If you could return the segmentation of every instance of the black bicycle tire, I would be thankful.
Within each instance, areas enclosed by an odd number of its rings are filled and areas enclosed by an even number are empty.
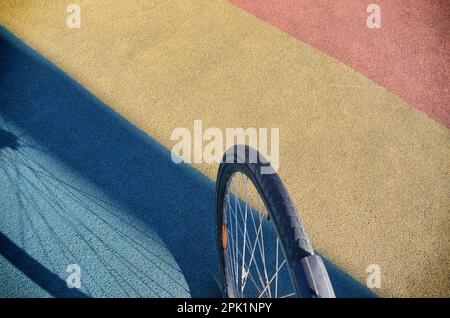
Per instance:
[[[252,181],[265,205],[267,210],[275,225],[282,247],[284,251],[289,270],[296,286],[297,296],[299,293],[299,287],[293,272],[294,264],[298,264],[303,258],[314,255],[314,251],[297,210],[280,178],[277,173],[265,174],[261,174],[261,168],[268,166],[267,162],[259,153],[256,162],[250,162],[250,151],[255,151],[247,146],[236,146],[228,150],[223,159],[218,171],[216,187],[217,206],[216,221],[216,231],[222,287],[222,292],[225,297],[229,295],[226,284],[224,257],[222,241],[222,221],[224,209],[223,207],[229,179],[234,173],[239,172],[243,173]],[[228,152],[232,154],[231,160],[226,158]],[[243,158],[239,158],[239,154],[245,154]]]

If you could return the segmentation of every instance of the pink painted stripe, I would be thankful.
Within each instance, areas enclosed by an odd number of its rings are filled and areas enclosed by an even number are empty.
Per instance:
[[[276,0],[229,0],[230,2],[295,37],[321,50],[360,72],[370,79],[383,86],[437,121],[450,128],[450,2],[446,0],[416,0],[412,1],[400,0],[371,0],[367,1],[353,0]],[[369,29],[365,23],[369,14],[365,11],[370,3],[377,3],[381,8],[381,29]]]

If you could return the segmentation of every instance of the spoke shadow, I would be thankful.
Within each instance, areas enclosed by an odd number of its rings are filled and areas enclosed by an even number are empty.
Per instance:
[[[66,282],[64,281],[55,274],[49,270],[39,262],[29,255],[2,233],[0,231],[0,254],[4,257],[23,273],[51,295],[55,297],[59,297],[84,298],[88,297],[87,295],[75,288],[70,289],[66,286]]]
[[[172,164],[169,151],[153,140],[106,106],[58,69],[15,38],[4,29],[0,28],[0,60],[2,64],[0,71],[0,124],[3,128],[1,145],[3,162],[0,177],[8,178],[12,193],[16,193],[19,211],[25,211],[25,224],[34,224],[39,235],[44,236],[43,245],[48,244],[49,236],[63,245],[59,250],[70,249],[64,257],[83,263],[87,269],[92,260],[109,270],[117,290],[110,295],[215,297],[220,296],[214,277],[218,275],[215,239],[215,196],[213,182],[188,166]],[[137,289],[128,279],[135,276],[157,289],[153,294]],[[96,285],[102,285],[102,274],[91,269],[90,276],[99,276]],[[93,296],[108,296],[107,291],[98,287]],[[77,245],[64,235],[63,230],[71,233]],[[14,142],[6,140],[12,135],[21,136]],[[114,267],[108,264],[118,259],[121,263]],[[49,259],[56,252],[49,250]],[[120,288],[128,293],[119,293]],[[185,291],[179,286],[185,284]],[[17,240],[23,239],[18,233]],[[10,196],[4,200],[14,200]]]
[[[221,296],[217,284],[218,266],[215,236],[215,189],[212,181],[186,164],[176,165],[171,161],[170,152],[105,105],[53,65],[0,26],[0,172],[0,230],[5,238],[29,256],[28,262],[10,262],[26,271],[42,262],[42,270],[50,280],[61,279],[68,263],[79,263],[88,280],[83,291],[87,296],[216,297]],[[342,296],[370,295],[365,288],[326,261],[330,274],[343,289],[335,294]]]

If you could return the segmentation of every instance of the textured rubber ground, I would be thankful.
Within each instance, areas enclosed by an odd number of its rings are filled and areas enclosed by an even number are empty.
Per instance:
[[[377,263],[382,270],[382,288],[376,291],[383,296],[448,296],[450,289],[448,270],[450,263],[449,207],[450,203],[450,131],[385,88],[340,61],[297,39],[227,2],[206,0],[162,1],[138,0],[134,1],[80,0],[82,27],[76,30],[66,28],[67,3],[50,0],[35,1],[1,0],[0,23],[62,69],[85,88],[148,135],[171,150],[174,143],[170,138],[172,131],[180,127],[191,129],[194,119],[202,119],[204,127],[217,127],[224,131],[228,127],[278,127],[280,131],[280,175],[296,205],[302,208],[302,218],[316,249],[364,285],[367,278],[367,266]],[[411,30],[425,23],[432,30],[425,43],[414,45],[415,37],[404,37],[416,53],[414,60],[431,72],[431,81],[414,76],[426,88],[441,77],[433,58],[441,42],[437,41],[440,30],[418,10],[411,19],[414,24],[401,26]],[[391,28],[385,18],[380,36],[384,40],[373,44],[382,51],[389,44],[397,48],[395,39],[383,35]],[[364,18],[358,25],[352,23],[357,17],[327,26],[346,34],[346,28],[366,27]],[[403,76],[400,63],[393,68],[387,63],[374,64],[377,73]],[[219,164],[192,164],[214,181]],[[342,39],[326,32],[310,34],[319,42],[335,44]],[[438,104],[447,109],[450,103],[439,90],[444,102]],[[399,0],[394,6],[408,6],[405,0]],[[402,61],[409,51],[396,55]],[[345,43],[353,44],[351,37],[345,37]],[[336,45],[336,51],[345,52],[341,45]],[[326,9],[324,19],[334,12]],[[435,14],[430,19],[439,18],[443,14]],[[361,47],[357,43],[355,56]]]
[[[300,40],[334,57],[365,75],[370,79],[384,87],[437,121],[450,128],[450,92],[448,88],[450,69],[450,60],[448,56],[450,45],[448,34],[450,27],[449,0],[417,0],[413,1],[397,0],[379,0],[375,2],[360,0],[342,0],[338,1],[320,0],[280,0],[274,1],[228,0],[232,3]],[[367,11],[369,4],[377,4],[381,12],[381,29],[371,29],[366,26],[366,20],[369,15]]]
[[[268,211],[271,219],[274,223],[284,250],[288,266],[292,270],[293,264],[299,261],[306,256],[313,255],[314,251],[309,239],[301,218],[284,185],[279,177],[277,173],[265,174],[261,174],[261,168],[267,167],[266,160],[259,157],[257,162],[250,162],[249,158],[251,158],[250,151],[255,151],[247,146],[234,146],[226,152],[220,165],[216,181],[217,203],[216,233],[220,267],[221,267],[222,280],[225,284],[225,269],[223,255],[222,229],[224,206],[230,179],[235,173],[240,172],[245,174],[252,182],[256,188]],[[225,286],[222,290],[226,291]]]
[[[220,292],[215,281],[219,277],[214,226],[215,222],[215,187],[213,181],[186,164],[177,165],[172,162],[170,151],[116,113],[50,62],[0,26],[0,196],[0,297],[60,297],[77,296],[102,297],[220,297]],[[326,259],[326,266],[338,297],[372,297],[373,293]],[[78,263],[81,268],[82,287],[79,293],[66,289],[67,265]]]

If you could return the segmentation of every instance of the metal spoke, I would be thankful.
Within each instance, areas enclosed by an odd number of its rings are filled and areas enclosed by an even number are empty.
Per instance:
[[[236,243],[236,255],[238,250],[239,251],[238,237],[237,224],[237,213],[235,213],[235,220],[236,224],[235,225]],[[233,184],[235,191],[235,193],[237,193],[237,189],[236,180],[237,179],[233,178]],[[235,202],[235,210],[237,210],[237,207],[238,197],[236,194],[234,198]],[[236,278],[235,276],[236,283],[236,287],[238,287],[238,276],[236,272]],[[236,256],[236,270],[238,267],[238,259]]]
[[[253,274],[252,276],[250,269],[248,272],[248,276],[250,279],[250,281],[252,281],[254,285],[258,290],[259,293],[260,291],[261,293],[262,289],[263,286],[260,287],[256,282],[253,277]],[[241,256],[242,258],[242,254],[240,254],[240,252],[239,253]],[[262,281],[261,282],[262,284]]]
[[[245,249],[246,244],[247,232],[247,208],[250,202],[246,201],[245,209],[244,226],[244,231],[243,240],[244,238],[243,248],[242,255],[243,253],[242,260],[242,264],[241,283],[241,295],[243,292],[245,287],[244,282],[245,277],[248,275],[246,269],[244,268],[245,260],[245,255],[246,247]],[[244,181],[244,187],[248,197],[248,189],[246,184]],[[241,178],[244,180],[244,177]]]
[[[281,264],[279,268],[277,268],[276,272],[272,277],[266,286],[263,291],[260,295],[259,297],[261,297],[263,292],[267,289],[271,290],[270,289],[270,285],[274,278],[277,277],[278,273],[284,265],[286,262],[286,260],[284,260],[282,264]]]
[[[261,244],[259,244],[260,248],[260,254],[263,265],[265,280],[267,285],[269,286],[269,281],[267,273],[266,261],[265,257],[264,238],[263,231],[261,231]],[[262,225],[262,219],[261,214],[259,214],[260,224],[261,227]],[[271,297],[271,292],[270,287],[268,289],[269,297]]]
[[[246,245],[249,250],[251,254],[248,268],[250,269],[251,265],[254,264],[258,274],[258,278],[260,279],[262,285],[264,285],[264,283],[261,277],[261,274],[259,268],[257,264],[253,262],[255,258],[254,259],[254,255],[258,241],[255,241],[255,242],[252,248],[251,249],[248,241]],[[262,231],[262,227],[260,226],[258,229],[256,236],[258,237],[260,232]],[[242,235],[242,230],[238,224],[238,227]],[[229,206],[230,210],[234,212],[235,215],[236,213],[236,212],[232,210],[231,206]],[[248,240],[250,240],[248,236],[248,233],[247,236]],[[245,280],[244,282],[244,288],[245,286]]]
[[[278,269],[279,257],[279,239],[277,235],[276,244],[276,268]],[[277,298],[278,290],[278,270],[277,270],[275,274],[275,298]]]
[[[224,222],[227,235],[229,239],[227,251],[228,258],[226,265],[230,276],[228,282],[234,285],[235,297],[262,297],[279,297],[280,291],[279,283],[286,278],[287,268],[284,253],[280,253],[280,240],[276,232],[271,233],[272,228],[268,226],[270,221],[268,218],[269,214],[259,194],[252,181],[243,173],[237,172],[231,176],[226,196],[226,205],[224,209]],[[295,292],[285,293],[290,290],[283,290],[288,286],[282,283],[283,297],[296,296]],[[269,247],[276,244],[275,248],[266,249],[266,243]],[[272,273],[273,265],[275,269]],[[253,199],[256,194],[256,200]]]
[[[280,297],[278,298],[286,298],[294,296],[296,296],[296,293],[294,292]]]

